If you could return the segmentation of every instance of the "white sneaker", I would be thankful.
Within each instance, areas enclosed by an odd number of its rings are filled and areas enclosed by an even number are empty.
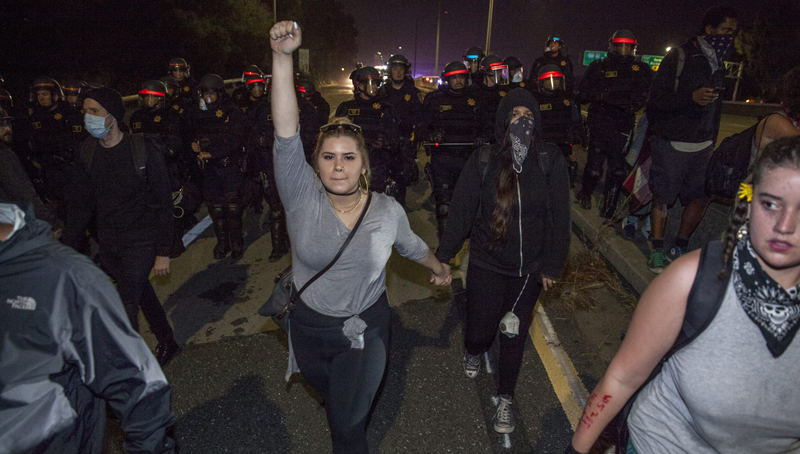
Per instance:
[[[465,352],[464,356],[464,360],[463,364],[464,370],[468,378],[475,378],[478,374],[480,369],[481,361],[479,355],[471,355]]]
[[[513,401],[511,397],[507,395],[501,395],[498,399],[498,404],[494,419],[494,429],[497,433],[506,434],[513,433],[515,426],[514,416],[512,408]]]

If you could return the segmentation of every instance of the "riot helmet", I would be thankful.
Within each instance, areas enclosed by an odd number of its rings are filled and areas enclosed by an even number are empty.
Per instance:
[[[244,68],[241,80],[241,82],[246,83],[251,76],[260,76],[263,80],[263,73],[259,67],[255,65],[249,65]]]
[[[387,63],[387,66],[391,80],[395,83],[401,83],[410,72],[411,65],[406,57],[400,54],[392,55]]]
[[[169,98],[173,98],[180,89],[180,86],[178,82],[174,77],[170,76],[164,76],[159,80],[164,83],[167,89],[167,94]]]
[[[29,101],[33,104],[37,104],[42,107],[49,108],[54,107],[59,100],[63,99],[63,92],[58,82],[51,78],[47,77],[40,77],[35,79],[30,91],[30,97]]]
[[[524,78],[523,76],[524,72],[523,65],[519,58],[512,56],[504,58],[503,62],[508,68],[510,82],[515,83],[523,82]]]
[[[481,60],[485,57],[484,51],[479,47],[470,47],[465,53],[462,58],[464,64],[468,70],[469,74],[476,74],[479,70],[479,64]]]
[[[609,40],[609,49],[608,51],[610,55],[617,55],[626,57],[631,56],[635,56],[636,48],[638,43],[637,42],[635,36],[631,31],[623,29],[615,32]]]
[[[175,57],[169,61],[169,67],[168,74],[172,76],[179,82],[185,79],[189,78],[191,68],[183,58],[179,58]]]
[[[485,57],[481,60],[479,72],[483,75],[484,86],[491,87],[495,85],[508,85],[509,81],[508,66],[504,64],[501,58],[496,55],[490,55]]]
[[[552,94],[562,92],[565,88],[565,83],[564,76],[559,66],[550,64],[541,67],[537,76],[537,85],[539,93]]]
[[[226,95],[224,80],[218,74],[208,74],[203,77],[198,85],[199,94],[201,99],[205,104],[207,106],[216,102]]]
[[[13,99],[11,95],[8,91],[4,89],[0,89],[0,107],[8,111],[13,107]]]
[[[62,88],[67,102],[72,106],[79,109],[82,108],[82,95],[88,91],[89,87],[85,81],[79,80],[70,80],[64,84]]]
[[[559,52],[564,45],[563,41],[559,35],[550,35],[546,41],[545,53],[555,53]]]
[[[464,89],[466,86],[469,73],[465,64],[460,61],[454,61],[447,64],[444,69],[441,76],[442,81],[447,83],[450,90],[457,93]]]
[[[167,86],[162,82],[158,80],[150,80],[143,83],[141,89],[138,93],[141,107],[146,107],[154,109],[164,107],[167,94]]]
[[[265,93],[266,87],[266,80],[263,75],[259,73],[254,75],[247,75],[245,81],[247,89],[252,99],[259,99]]]
[[[381,79],[379,71],[375,68],[371,66],[366,66],[357,70],[353,80],[355,93],[359,95],[359,93],[368,98],[374,98],[377,94]]]
[[[302,79],[298,82],[297,89],[302,96],[307,97],[315,93],[316,89],[315,84],[311,80],[307,79]]]

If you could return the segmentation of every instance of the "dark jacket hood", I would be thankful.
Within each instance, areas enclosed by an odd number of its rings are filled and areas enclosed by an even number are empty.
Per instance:
[[[542,129],[541,116],[538,102],[528,90],[521,88],[515,88],[507,93],[503,98],[500,103],[496,113],[495,124],[495,135],[498,144],[502,144],[504,139],[507,127],[506,120],[508,116],[515,107],[520,106],[524,106],[531,110],[534,116],[534,141],[541,141]]]

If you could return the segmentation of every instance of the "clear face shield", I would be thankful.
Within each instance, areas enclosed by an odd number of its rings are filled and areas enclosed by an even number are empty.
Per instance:
[[[480,66],[478,61],[480,60],[478,55],[467,55],[467,58],[463,60],[463,62],[467,68],[469,74],[474,74],[478,72]]]
[[[363,93],[369,97],[373,97],[376,96],[379,85],[379,79],[375,78],[366,78],[359,83],[359,88]]]
[[[612,41],[610,48],[610,52],[616,55],[623,56],[634,56],[635,54],[637,44],[635,40],[628,38],[617,38]]]
[[[139,94],[139,103],[140,107],[154,108],[157,107],[163,107],[163,101],[165,97],[151,94]]]
[[[265,82],[254,82],[249,84],[248,83],[248,88],[251,98],[257,99],[261,97],[265,92]]]
[[[188,67],[184,65],[170,65],[170,75],[178,81],[181,81],[188,77],[189,73]]]
[[[509,84],[509,73],[508,66],[503,65],[492,67],[492,73],[490,76],[493,80],[494,84],[504,86]]]
[[[65,98],[68,103],[74,107],[78,107],[78,104],[80,100],[80,89],[64,89]]]
[[[550,72],[543,74],[538,79],[538,85],[541,92],[553,93],[558,92],[563,90],[564,86],[564,79],[561,73]]]

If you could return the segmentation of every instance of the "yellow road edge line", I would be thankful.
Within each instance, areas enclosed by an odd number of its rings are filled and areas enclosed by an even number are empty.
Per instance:
[[[535,348],[545,368],[554,390],[571,425],[573,430],[576,428],[582,413],[586,397],[585,388],[577,377],[577,373],[571,361],[561,347],[557,340],[548,342],[540,324],[549,324],[543,309],[538,301],[534,310],[535,319],[528,330]],[[568,376],[580,383],[579,390],[572,389],[568,382]],[[574,392],[580,394],[582,390],[583,395],[580,403],[578,399],[582,396],[575,396]]]

